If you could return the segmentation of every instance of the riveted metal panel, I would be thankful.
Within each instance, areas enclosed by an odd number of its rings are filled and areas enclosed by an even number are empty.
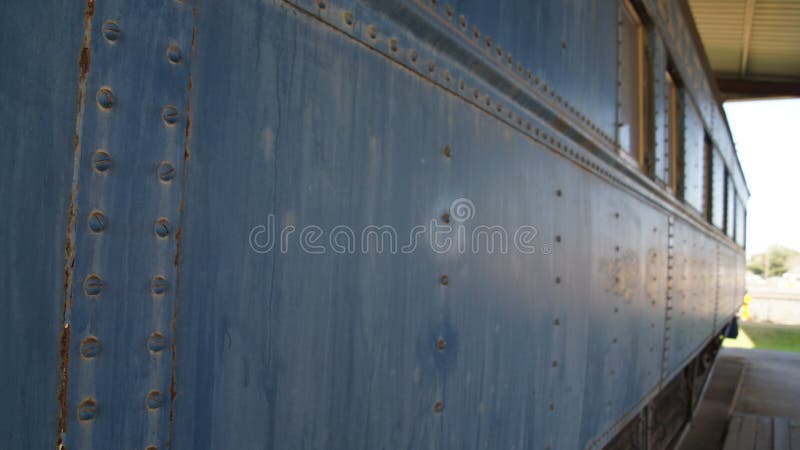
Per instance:
[[[591,291],[589,330],[588,340],[590,360],[587,364],[587,380],[597,380],[594,385],[585,389],[584,410],[593,412],[584,416],[584,433],[599,429],[612,436],[622,421],[659,382],[664,334],[664,311],[667,294],[668,232],[668,216],[608,185],[593,185],[592,190],[592,247],[594,255],[595,275]],[[608,436],[595,436],[600,444]]]
[[[144,5],[110,1],[97,3],[86,30],[93,62],[88,71],[79,151],[75,161],[75,244],[76,258],[71,306],[65,316],[72,330],[69,370],[69,387],[66,406],[67,426],[66,448],[127,448],[164,447],[168,440],[172,371],[171,340],[175,290],[176,238],[179,220],[184,141],[188,123],[188,86],[193,24],[191,5],[178,2],[150,2]]]
[[[513,65],[519,63],[536,79],[591,118],[606,134],[614,136],[616,116],[608,108],[616,99],[616,74],[610,70],[596,72],[590,77],[583,76],[577,67],[594,67],[605,66],[616,58],[616,8],[600,2],[586,1],[572,1],[559,4],[544,2],[491,2],[473,1],[453,1],[452,14],[458,21],[463,15],[468,32],[473,33],[477,32],[484,47],[487,39],[492,42],[495,51],[499,48],[503,51],[504,59],[512,58]],[[524,17],[525,26],[519,27],[508,26]],[[447,13],[447,6],[441,6],[442,10]]]
[[[659,379],[665,282],[666,216],[551,152],[562,145],[539,137],[495,120],[496,106],[474,105],[434,85],[442,79],[398,69],[394,61],[363,49],[360,43],[290,6],[252,8],[240,5],[227,13],[261,18],[232,30],[219,29],[217,15],[200,16],[197,55],[194,62],[192,156],[188,167],[179,326],[175,445],[196,447],[261,443],[275,448],[444,446],[455,448],[582,446],[612,427],[650,391]],[[326,231],[341,223],[358,230],[370,224],[393,224],[404,237],[413,226],[437,218],[460,196],[474,201],[478,223],[514,228],[527,223],[536,225],[543,246],[537,255],[435,254],[424,248],[411,255],[308,255],[292,244],[286,253],[255,254],[242,237],[253,225],[268,223],[272,213],[277,227],[317,225]],[[380,48],[391,48],[390,24],[366,21],[364,40]],[[428,59],[420,45],[421,72],[452,70],[446,59]],[[226,62],[235,56],[281,70],[265,72]],[[326,3],[326,18],[342,27],[348,16]],[[257,102],[235,95],[237,85],[250,85]],[[410,42],[398,40],[402,60],[406,60]],[[337,123],[358,123],[359,127],[338,127]],[[575,418],[580,418],[580,434],[575,433]],[[355,23],[369,12],[359,11]]]
[[[714,327],[717,292],[717,245],[714,239],[694,229],[686,221],[678,219],[674,225],[674,250],[672,274],[673,287],[668,310],[666,364],[664,370],[664,378],[669,379],[676,371],[681,369],[688,357],[695,353],[701,345],[705,343],[712,334]]]
[[[47,235],[30,255],[10,240],[0,276],[12,294],[11,310],[20,320],[8,328],[8,339],[32,338],[43,359],[27,359],[17,347],[6,352],[25,362],[6,374],[18,409],[35,417],[7,421],[27,444],[41,442],[30,433],[49,426],[57,443],[69,448],[600,448],[633,419],[731,316],[738,294],[726,292],[729,269],[740,292],[743,255],[660,185],[619,157],[609,130],[616,111],[615,10],[587,0],[560,5],[411,2],[340,0],[147,2],[133,6],[112,0],[82,5],[66,29],[76,76],[50,75],[57,88],[73,88],[64,98],[12,93],[2,112],[15,130],[5,161],[9,176],[33,175],[46,145],[73,144],[44,168],[48,178],[30,194],[50,218],[63,218],[52,230],[17,224],[27,190],[2,191],[3,205],[18,214],[1,225],[11,236],[31,239],[30,230]],[[485,248],[499,226],[506,232],[510,248],[523,228],[533,234],[533,252]],[[364,229],[392,225],[399,240],[384,250],[364,250]],[[463,226],[474,233],[455,236],[448,251],[430,244],[434,222]],[[31,291],[48,299],[28,303],[16,261],[26,270],[49,270]],[[710,96],[702,98],[686,133],[702,142]],[[344,226],[359,233],[358,247],[336,252],[331,231]],[[47,114],[52,137],[29,133],[22,119]],[[653,34],[653,77],[663,73],[664,56]],[[3,47],[34,81],[41,75],[14,50]],[[35,382],[45,386],[29,400],[15,393]],[[253,240],[272,229],[272,248]],[[35,314],[27,308],[44,304],[56,294],[52,305]],[[39,341],[24,330],[45,326]],[[479,226],[487,227],[483,244],[473,236]],[[3,74],[3,87],[21,80]],[[665,25],[654,16],[654,31]]]

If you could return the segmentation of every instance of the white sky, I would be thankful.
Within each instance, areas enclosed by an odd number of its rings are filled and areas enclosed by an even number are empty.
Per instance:
[[[800,99],[790,99],[725,103],[724,107],[751,195],[748,205],[747,250],[748,257],[761,252],[771,245],[780,245],[800,251]]]

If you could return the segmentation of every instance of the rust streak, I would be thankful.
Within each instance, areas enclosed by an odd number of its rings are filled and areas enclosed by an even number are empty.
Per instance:
[[[180,286],[180,277],[179,266],[181,259],[183,223],[184,197],[187,173],[187,165],[190,158],[191,120],[191,106],[192,86],[191,61],[190,59],[187,87],[186,125],[183,146],[183,161],[181,185],[181,194],[178,213],[179,222],[177,231],[175,235],[175,253],[173,263],[176,276],[176,293],[174,299],[172,321],[171,319],[172,341],[171,345],[172,369],[169,391],[170,397],[168,431],[165,447],[171,449],[175,410],[175,401],[178,395],[177,386],[177,348],[176,343],[179,290]],[[191,53],[192,60],[195,53],[198,9],[195,4],[192,11],[194,22],[191,41]]]
[[[94,0],[87,0],[84,15],[84,34],[78,60],[78,67],[79,71],[78,84],[76,122],[73,140],[73,178],[67,214],[67,222],[65,242],[64,289],[64,299],[62,313],[62,326],[59,339],[59,355],[60,359],[59,372],[60,382],[57,396],[59,404],[58,429],[56,439],[56,448],[60,450],[65,448],[63,440],[66,430],[68,405],[67,400],[68,379],[71,331],[68,315],[73,303],[73,274],[75,263],[75,248],[74,233],[76,226],[78,186],[78,174],[80,150],[80,143],[86,86],[91,60],[90,40],[91,36],[91,21],[95,10]]]

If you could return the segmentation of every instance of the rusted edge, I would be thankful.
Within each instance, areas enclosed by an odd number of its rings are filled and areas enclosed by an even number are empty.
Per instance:
[[[171,322],[172,338],[171,346],[172,360],[171,377],[169,390],[170,396],[168,432],[165,447],[171,448],[174,424],[175,406],[175,400],[177,396],[177,378],[176,374],[177,360],[177,347],[176,343],[179,290],[180,286],[180,276],[179,265],[181,260],[183,221],[184,200],[187,172],[187,165],[190,158],[191,118],[192,74],[192,68],[196,44],[198,10],[196,3],[192,9],[193,19],[190,60],[188,73],[187,89],[186,124],[183,147],[183,162],[180,200],[178,214],[178,229],[175,235],[175,252],[173,263],[175,271],[176,284],[173,306],[173,314]]]
[[[60,450],[65,448],[63,442],[67,427],[67,414],[68,409],[67,400],[68,377],[71,333],[69,315],[73,300],[73,274],[75,263],[75,244],[74,237],[76,226],[78,186],[78,177],[80,154],[80,145],[87,81],[91,60],[91,23],[95,8],[94,0],[87,0],[84,15],[84,33],[78,59],[79,76],[78,81],[77,106],[75,129],[73,140],[73,177],[67,215],[67,222],[65,244],[64,285],[64,299],[62,313],[62,327],[59,340],[59,352],[60,362],[59,369],[60,383],[58,391],[59,412],[56,442],[56,448]]]

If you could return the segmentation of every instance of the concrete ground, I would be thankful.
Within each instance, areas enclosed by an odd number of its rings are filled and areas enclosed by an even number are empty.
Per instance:
[[[697,411],[691,428],[680,448],[684,450],[753,449],[800,450],[800,353],[779,352],[767,350],[723,348],[720,353],[706,394]]]

